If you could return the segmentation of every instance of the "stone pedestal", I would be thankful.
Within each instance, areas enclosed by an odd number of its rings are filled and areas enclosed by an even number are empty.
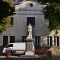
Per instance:
[[[26,39],[26,51],[25,55],[35,55],[34,43],[34,40],[32,39]]]

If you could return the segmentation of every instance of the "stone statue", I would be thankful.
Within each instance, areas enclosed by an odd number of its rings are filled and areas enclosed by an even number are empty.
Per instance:
[[[28,34],[27,39],[32,39],[32,27],[31,23],[29,23],[28,28]]]
[[[35,53],[34,43],[33,39],[34,40],[32,37],[32,27],[31,23],[29,23],[28,28],[28,35],[26,39],[26,50],[25,55],[30,55],[28,56],[32,55],[31,56],[33,55],[34,57]]]

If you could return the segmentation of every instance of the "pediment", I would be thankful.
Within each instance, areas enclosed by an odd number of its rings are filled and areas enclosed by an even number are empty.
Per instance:
[[[21,4],[17,5],[16,5],[15,9],[17,10],[15,11],[20,11],[22,9],[42,9],[42,5],[37,2],[33,1],[27,1],[23,2]]]

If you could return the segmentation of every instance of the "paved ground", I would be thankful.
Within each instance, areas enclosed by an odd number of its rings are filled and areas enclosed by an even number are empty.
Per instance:
[[[0,56],[0,60],[60,60],[60,57],[53,57],[43,56],[37,57],[39,58],[32,56],[12,56],[8,57],[4,56]]]
[[[33,56],[29,55],[31,56],[25,55],[18,55],[14,56],[0,56],[0,58],[44,58],[42,57],[47,58],[51,58],[45,55],[39,55],[41,56],[35,55]]]
[[[44,57],[42,58],[0,58],[0,60],[60,60],[60,56],[59,58],[52,58]]]
[[[50,59],[44,58],[38,58],[40,59],[32,58],[27,59],[29,58],[18,58],[14,59],[12,58],[8,59],[10,58],[6,58],[4,59],[0,59],[1,60],[46,60],[44,59],[48,60]]]
[[[36,58],[41,57],[37,55],[33,56],[30,56],[22,55],[19,55],[15,56],[0,56],[0,58]]]

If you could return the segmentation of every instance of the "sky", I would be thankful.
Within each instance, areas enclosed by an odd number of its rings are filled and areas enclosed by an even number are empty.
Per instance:
[[[20,2],[24,0],[22,0],[12,0],[15,2]]]

